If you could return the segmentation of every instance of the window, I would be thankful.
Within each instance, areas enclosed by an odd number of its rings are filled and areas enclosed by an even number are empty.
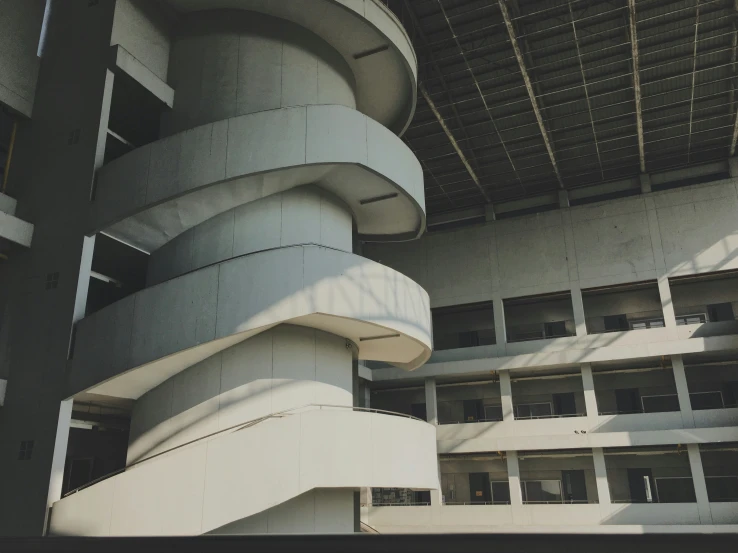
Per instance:
[[[616,389],[615,394],[617,410],[618,414],[638,413],[642,412],[639,391],[635,388],[629,388],[627,389]]]
[[[708,498],[710,502],[733,502],[738,501],[738,475],[730,476],[705,476]]]
[[[492,504],[510,504],[510,494],[509,483],[506,479],[505,481],[490,481],[490,485],[492,493]]]
[[[641,396],[641,400],[644,413],[669,412],[674,411],[680,411],[678,397],[676,394],[666,394],[664,395]]]
[[[33,439],[28,441],[21,441],[18,459],[24,461],[31,460],[32,455],[34,443]]]
[[[623,314],[619,315],[614,315],[604,316],[604,326],[606,332],[628,330],[629,327],[626,315]]]
[[[548,417],[552,416],[552,407],[551,403],[532,403],[530,404],[521,404],[516,407],[516,418],[521,419]]]
[[[561,480],[529,480],[521,483],[524,503],[558,503],[562,502]]]
[[[427,412],[425,403],[420,403],[416,404],[411,404],[411,415],[419,419],[427,421]]]
[[[485,405],[484,408],[485,417],[484,417],[486,421],[502,421],[503,419],[502,409],[501,405]]]
[[[676,317],[676,324],[679,325],[700,324],[706,322],[706,315],[704,313],[700,314],[682,315]]]
[[[708,392],[698,392],[690,393],[690,402],[693,410],[719,409],[724,407],[723,397],[721,391],[710,391]]]
[[[568,335],[566,328],[566,321],[556,321],[558,322],[545,323],[544,327],[545,333],[545,338],[564,337]]]
[[[708,313],[710,322],[730,321],[735,319],[733,309],[731,303],[719,303],[717,304],[712,304],[707,306]]]
[[[655,478],[658,501],[660,503],[688,503],[695,502],[696,498],[693,483],[691,477],[660,477]]]
[[[655,328],[664,328],[664,321],[661,317],[656,319],[649,319],[645,320],[633,321],[630,324],[630,328],[633,330]]]
[[[56,289],[58,286],[59,276],[59,272],[52,273],[48,273],[47,275],[45,288],[48,290],[51,289]]]
[[[476,422],[484,418],[484,409],[482,399],[472,399],[470,400],[463,400],[463,406],[464,422]]]

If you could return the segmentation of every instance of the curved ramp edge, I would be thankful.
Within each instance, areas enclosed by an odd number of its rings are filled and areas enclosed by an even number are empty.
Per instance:
[[[60,500],[53,505],[50,524],[51,535],[117,536],[136,535],[196,535],[208,532],[279,505],[309,491],[328,488],[399,487],[419,489],[438,489],[435,427],[419,420],[374,413],[328,409],[311,411],[275,419],[186,447],[148,461]]]

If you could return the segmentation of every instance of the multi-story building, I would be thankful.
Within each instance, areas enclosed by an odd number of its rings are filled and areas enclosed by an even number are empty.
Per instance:
[[[0,0],[0,145],[4,169],[0,211],[1,289],[0,535],[131,535],[388,532],[738,532],[738,178],[734,81],[735,30],[723,30],[732,1],[688,4],[624,1],[613,8],[581,2],[309,0],[141,0]],[[567,64],[575,63],[576,86],[567,84]],[[682,144],[677,129],[687,117],[689,132]]]

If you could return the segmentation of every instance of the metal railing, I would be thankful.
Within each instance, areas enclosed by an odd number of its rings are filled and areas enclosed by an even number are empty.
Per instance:
[[[372,408],[326,404],[306,404],[300,406],[273,413],[228,427],[197,438],[178,445],[135,462],[122,468],[104,475],[65,493],[62,497],[67,497],[102,481],[122,473],[129,469],[174,451],[221,434],[240,431],[254,426],[260,423],[271,419],[294,415],[298,411],[306,410],[339,409],[349,409],[353,411],[369,412],[407,418],[427,423],[421,419],[408,414]]]

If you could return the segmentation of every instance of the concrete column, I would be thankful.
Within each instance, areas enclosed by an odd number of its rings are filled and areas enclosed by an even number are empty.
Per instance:
[[[590,363],[584,363],[580,365],[583,385],[585,404],[589,429],[593,428],[597,425],[598,409],[594,384],[592,371]]]
[[[434,425],[438,425],[437,395],[435,378],[431,377],[425,379],[425,390],[426,416],[427,422]]]
[[[496,215],[494,209],[494,205],[490,203],[485,205],[485,220],[488,221],[495,221],[496,219]]]
[[[72,399],[61,402],[60,407],[51,468],[46,510],[44,525],[44,535],[48,527],[48,518],[51,506],[61,498],[68,441],[74,400]]]
[[[499,370],[500,385],[501,403],[503,419],[504,422],[510,422],[514,421],[514,413],[512,396],[510,375],[509,370]]]
[[[694,428],[695,424],[689,393],[683,361],[682,355],[675,355],[671,357],[674,377],[682,419],[685,428]]]
[[[607,475],[603,448],[593,448],[592,450],[599,506],[602,519],[608,518],[612,508],[612,504]]]
[[[574,319],[576,330],[576,336],[586,336],[587,334],[585,315],[581,289],[578,283],[571,285],[571,295]]]
[[[642,173],[639,177],[640,181],[641,193],[646,194],[652,191],[650,175],[646,173]]]
[[[687,446],[692,477],[698,509],[701,524],[713,524],[703,467],[700,453],[699,444],[688,444]]]
[[[504,307],[504,303],[501,296],[494,296],[493,301],[494,321],[495,329],[496,343],[499,351],[503,355],[506,351],[506,344],[507,340],[506,333]]]
[[[666,328],[676,328],[676,322],[674,308],[672,301],[672,299],[667,275],[658,276],[658,286],[664,319]]]
[[[522,506],[523,504],[518,453],[517,451],[506,451],[507,463],[507,467],[511,504],[513,508]]]

